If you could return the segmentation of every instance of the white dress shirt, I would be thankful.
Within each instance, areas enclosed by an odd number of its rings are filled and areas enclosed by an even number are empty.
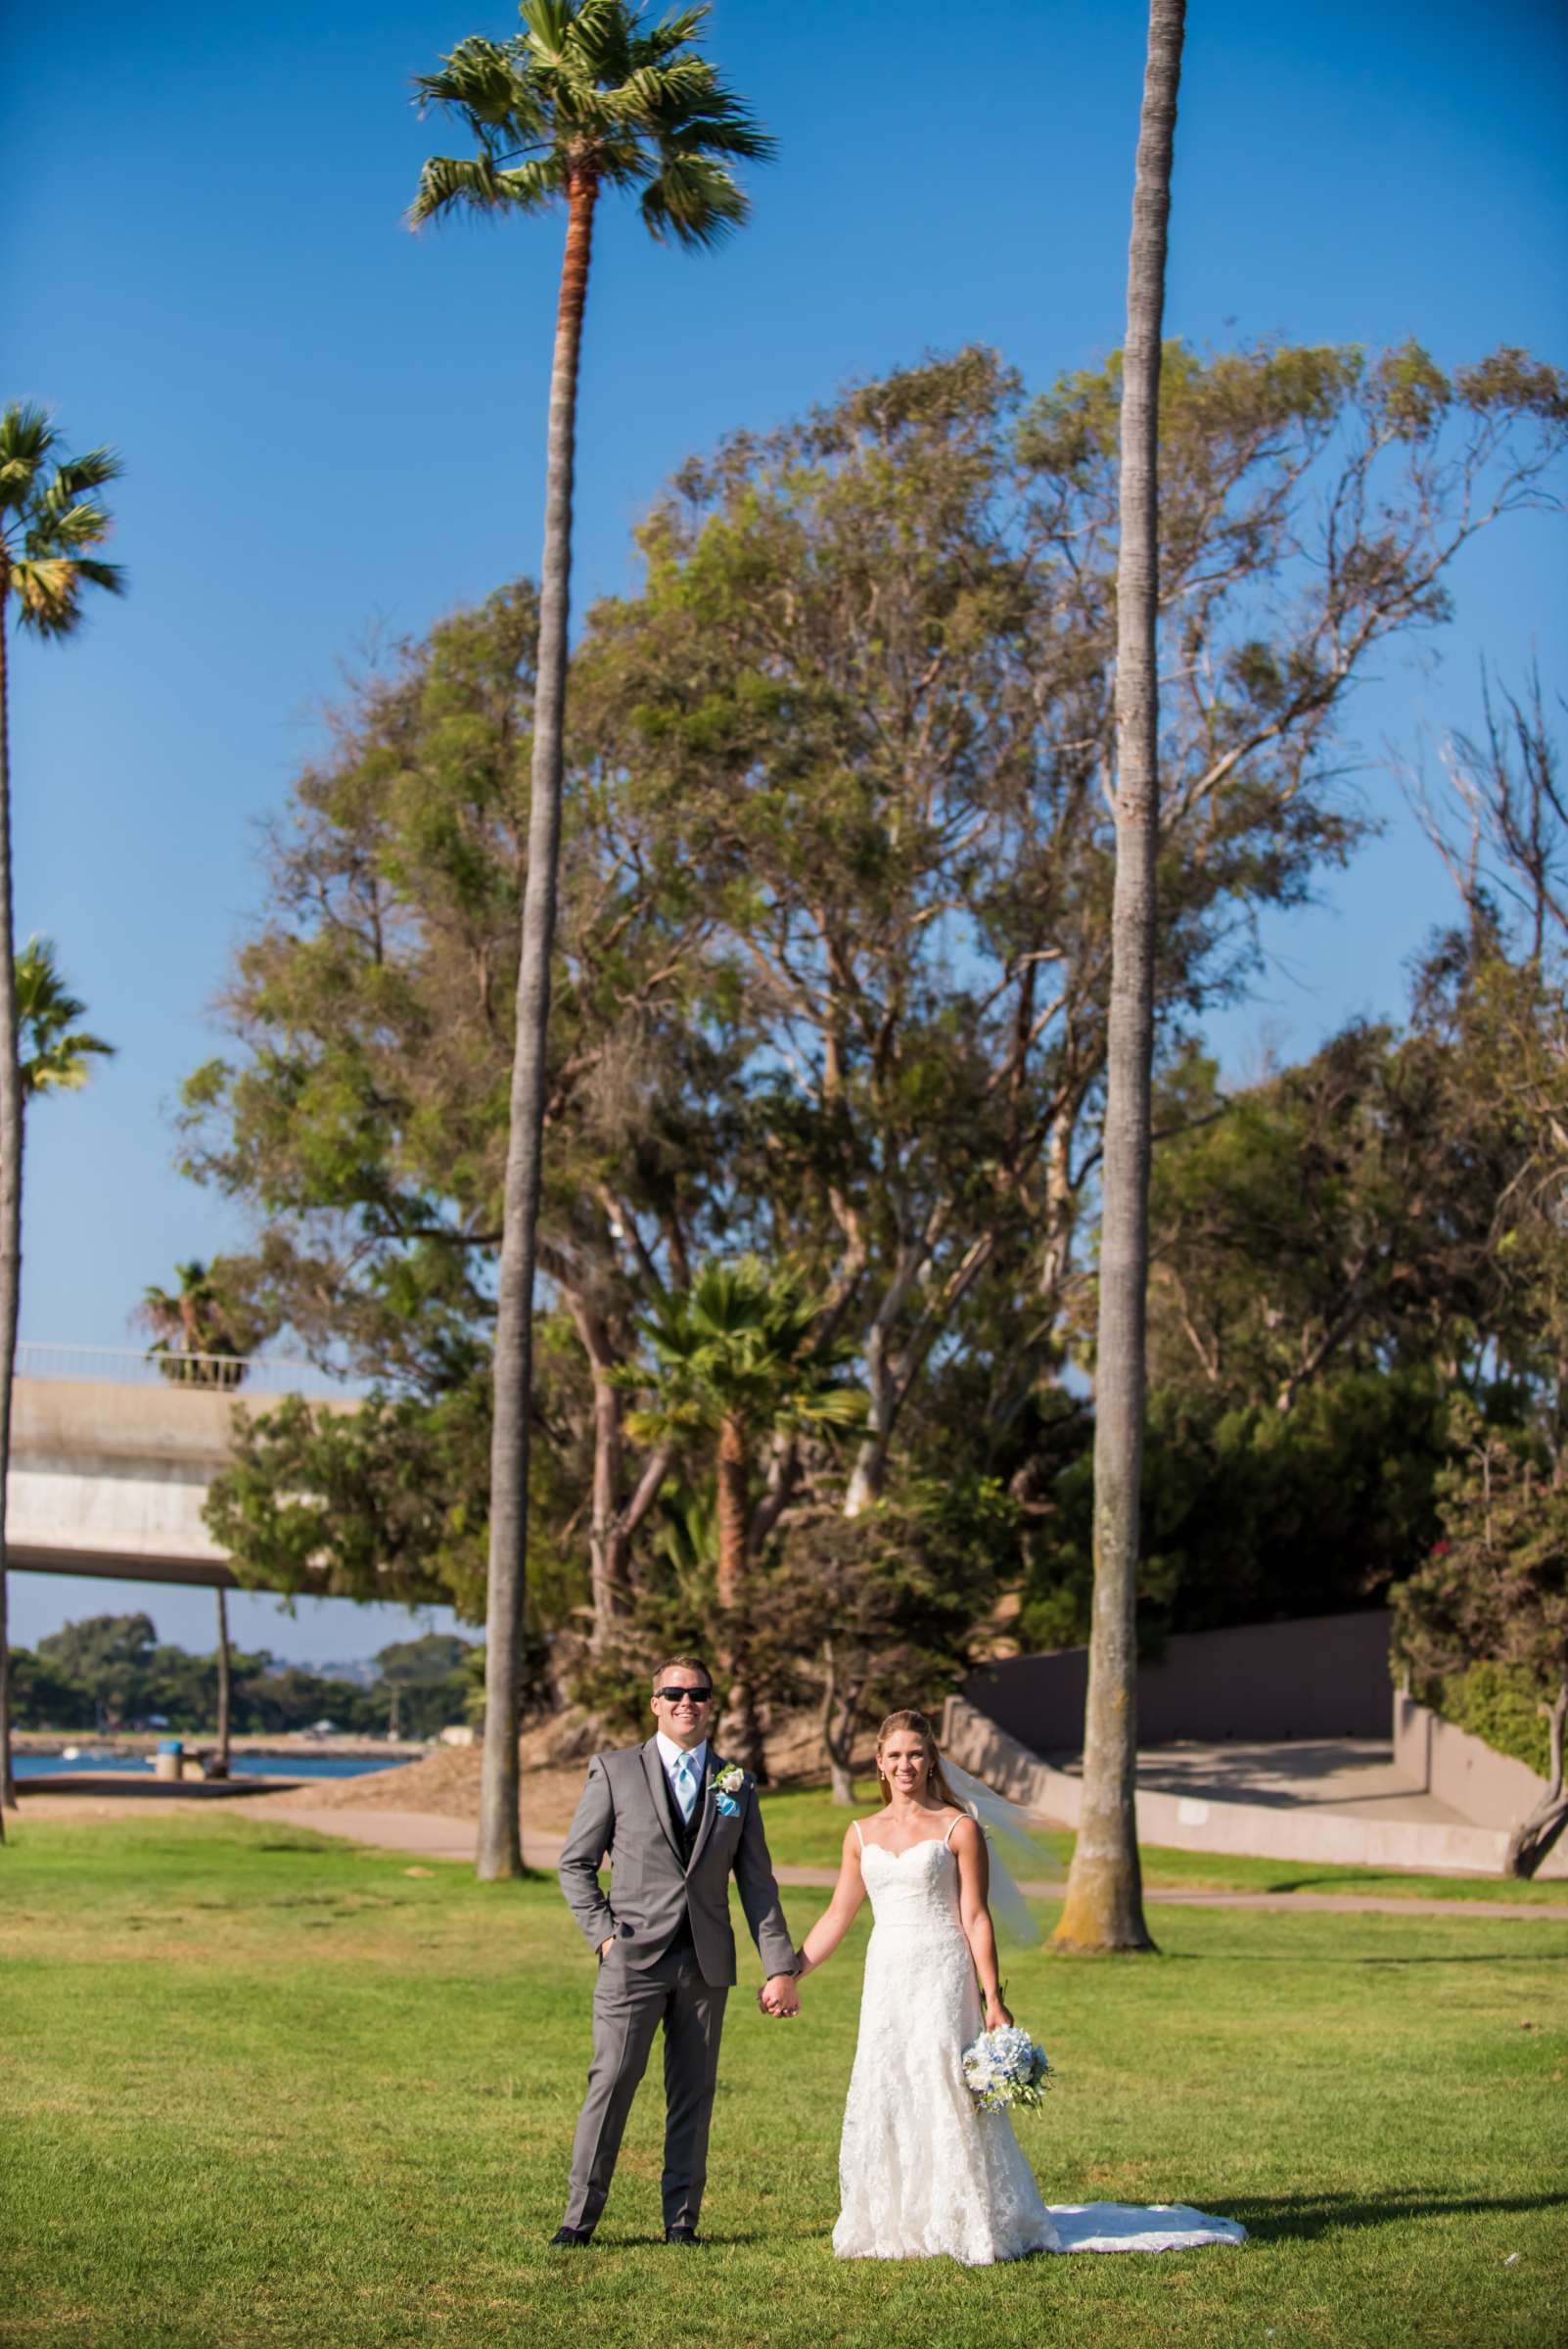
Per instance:
[[[684,1758],[686,1752],[661,1729],[656,1732],[656,1742],[677,1810],[684,1814],[675,1777],[676,1765]],[[708,1746],[706,1737],[689,1753],[694,1793],[691,1817],[695,1819],[701,1805]]]

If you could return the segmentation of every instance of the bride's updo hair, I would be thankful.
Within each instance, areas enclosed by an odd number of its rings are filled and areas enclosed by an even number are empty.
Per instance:
[[[921,1738],[928,1770],[927,1792],[942,1806],[960,1810],[964,1808],[955,1798],[945,1775],[939,1747],[929,1719],[917,1710],[904,1709],[891,1713],[883,1720],[877,1732],[876,1749],[878,1758],[890,1737],[900,1731],[911,1732]],[[891,1800],[890,1786],[878,1767],[879,1799],[885,1807]]]

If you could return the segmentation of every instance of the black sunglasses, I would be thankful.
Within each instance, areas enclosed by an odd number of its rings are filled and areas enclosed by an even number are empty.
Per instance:
[[[664,1699],[673,1705],[687,1698],[695,1705],[705,1704],[712,1700],[713,1692],[712,1686],[699,1688],[677,1685],[655,1689],[652,1693],[656,1699]]]

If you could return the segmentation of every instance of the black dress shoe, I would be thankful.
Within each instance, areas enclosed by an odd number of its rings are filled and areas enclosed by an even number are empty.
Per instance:
[[[666,2243],[687,2247],[700,2247],[702,2239],[692,2226],[674,2226],[666,2228],[665,2237]]]
[[[551,2247],[585,2247],[592,2242],[592,2230],[562,2225],[551,2238]]]

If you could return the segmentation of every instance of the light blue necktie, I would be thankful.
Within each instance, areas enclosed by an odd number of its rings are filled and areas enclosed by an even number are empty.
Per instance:
[[[689,1823],[693,1813],[696,1791],[694,1759],[689,1753],[681,1753],[674,1767],[674,1783],[684,1821]]]

